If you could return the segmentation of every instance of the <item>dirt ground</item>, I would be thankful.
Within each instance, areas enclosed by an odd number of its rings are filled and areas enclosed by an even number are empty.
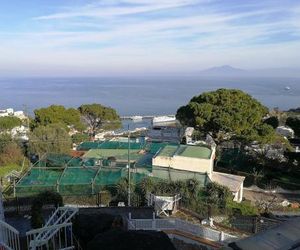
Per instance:
[[[287,200],[290,202],[300,202],[300,194],[292,194],[274,193],[265,193],[248,190],[244,190],[244,196],[246,200],[250,200],[253,205],[254,205],[257,203],[255,202],[266,201],[272,200],[275,195],[276,198],[276,202],[280,203],[281,202],[285,200]]]

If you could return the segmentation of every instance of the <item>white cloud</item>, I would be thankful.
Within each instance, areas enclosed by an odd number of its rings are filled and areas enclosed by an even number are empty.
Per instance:
[[[0,32],[0,55],[6,60],[0,60],[0,68],[16,65],[20,65],[23,69],[30,68],[34,71],[38,65],[54,72],[60,68],[66,71],[73,69],[77,72],[92,72],[101,74],[101,72],[125,72],[161,69],[166,69],[175,71],[184,70],[198,69],[221,64],[231,64],[249,67],[272,67],[276,64],[289,65],[298,65],[300,61],[295,52],[300,47],[297,41],[287,41],[280,43],[270,41],[265,44],[258,42],[281,32],[289,32],[295,36],[300,34],[299,18],[297,14],[300,8],[273,6],[261,6],[250,11],[224,11],[207,0],[152,0],[141,0],[111,1],[107,0],[80,7],[65,9],[48,15],[36,17],[33,22],[39,28],[20,32]],[[260,22],[246,22],[244,20],[268,17],[280,13],[283,9],[289,13],[286,18],[276,19],[266,19]],[[159,13],[155,19],[140,13]],[[204,3],[197,10],[193,12],[194,4]]]
[[[98,6],[96,5],[86,5],[81,8],[53,14],[49,15],[41,16],[34,18],[37,20],[65,19],[71,18],[82,17],[97,18],[101,17],[103,18],[108,17],[137,14],[156,11],[182,7],[191,5],[201,2],[198,0],[177,0],[171,1],[167,0],[163,1],[145,1],[147,0],[139,1],[130,0],[123,2],[121,1],[112,6],[111,5],[107,6],[103,5]],[[138,4],[138,5],[122,7],[121,8],[120,3],[133,4]]]

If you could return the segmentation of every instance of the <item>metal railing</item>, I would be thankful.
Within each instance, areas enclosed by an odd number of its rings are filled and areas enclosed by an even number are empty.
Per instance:
[[[48,250],[49,248],[62,250],[63,249],[74,249],[73,243],[72,224],[73,223],[64,223],[62,224],[54,225],[41,228],[32,230],[26,233],[27,237],[27,246],[29,250],[33,250],[44,249],[45,246]]]
[[[229,242],[237,239],[237,237],[220,231],[199,225],[194,224],[183,220],[174,218],[162,219],[134,219],[128,218],[128,230],[154,230],[158,231],[169,230],[175,230],[180,231],[184,233],[188,233],[194,236],[204,238],[212,241],[223,242]]]
[[[32,230],[26,233],[27,239],[27,243],[28,249],[32,250],[43,249],[43,246],[49,247],[50,246],[54,247],[54,249],[74,249],[73,242],[72,223],[70,222],[74,215],[78,212],[78,208],[68,207],[58,207],[55,211],[50,217],[44,227],[37,229]]]
[[[16,229],[5,222],[1,220],[0,221],[0,249],[2,247],[7,250],[20,250],[20,246],[19,233]]]

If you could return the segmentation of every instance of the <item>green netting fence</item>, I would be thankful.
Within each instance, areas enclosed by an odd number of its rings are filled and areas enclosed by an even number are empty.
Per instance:
[[[80,144],[77,148],[77,150],[82,151],[87,151],[91,149],[128,149],[129,144],[127,143],[129,142],[115,141],[99,141],[97,142],[84,142]],[[130,148],[133,149],[143,149],[145,145],[144,143],[132,142],[130,142]]]
[[[109,186],[117,185],[121,178],[128,177],[127,158],[128,157],[126,148],[129,144],[122,142],[113,142],[108,142],[95,143],[87,142],[98,147],[90,151],[96,155],[86,158],[73,158],[68,155],[50,154],[41,158],[39,162],[35,164],[17,184],[15,188],[17,197],[31,196],[46,190],[56,191],[66,196],[92,195],[97,193]],[[131,148],[130,155],[130,159],[133,160],[130,164],[131,174],[131,181],[134,185],[140,182],[145,178],[155,178],[170,181],[193,179],[197,179],[202,186],[206,185],[208,179],[206,174],[197,173],[162,167],[152,166],[152,157],[169,143],[153,143],[145,145],[138,143],[130,145],[137,148]],[[115,154],[115,160],[110,159],[110,154]],[[143,153],[140,153],[140,148],[144,149]],[[102,146],[103,151],[99,152]],[[102,156],[99,156],[100,152]]]
[[[16,184],[16,195],[19,197],[30,196],[46,190],[56,191],[65,196],[90,195],[95,194],[105,189],[106,186],[112,186],[117,185],[120,179],[128,176],[128,169],[119,167],[67,167],[63,170],[58,169],[54,170],[41,168],[33,168]],[[207,179],[206,174],[202,174],[177,170],[152,166],[145,167],[133,168],[131,170],[131,182],[134,184],[138,184],[145,178],[153,178],[171,181],[190,179],[197,179],[201,186],[205,186]]]

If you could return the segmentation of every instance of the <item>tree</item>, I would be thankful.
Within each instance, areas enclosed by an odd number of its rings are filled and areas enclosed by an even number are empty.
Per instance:
[[[50,153],[69,153],[71,146],[71,139],[66,130],[59,124],[51,124],[47,126],[40,126],[36,128],[30,133],[29,138],[29,149],[31,153],[39,154]]]
[[[264,120],[264,123],[269,125],[273,127],[275,130],[279,125],[279,121],[277,117],[273,116],[271,117],[270,117]]]
[[[22,161],[24,156],[22,149],[18,143],[12,139],[11,135],[6,133],[2,133],[4,134],[0,134],[0,165],[17,164],[21,164]]]
[[[34,111],[35,117],[34,121],[33,122],[33,127],[42,126],[46,126],[50,124],[54,124],[58,123],[65,127],[65,128],[72,127],[79,130],[84,130],[84,124],[81,122],[80,113],[79,111],[73,108],[66,109],[64,106],[58,105],[52,105],[46,108],[37,109]]]
[[[221,140],[233,136],[243,136],[251,138],[255,135],[259,135],[259,129],[263,126],[264,130],[266,127],[262,125],[262,118],[268,113],[268,109],[249,95],[239,90],[231,89],[218,89],[217,91],[207,92],[192,98],[188,104],[179,108],[177,112],[176,117],[183,125],[197,127],[195,128],[206,133],[210,133],[217,140]]]
[[[31,226],[34,228],[39,228],[43,226],[44,219],[43,216],[42,209],[44,205],[47,205],[52,204],[56,207],[63,206],[63,201],[62,197],[59,193],[51,191],[45,191],[41,193],[40,193],[34,197],[34,200],[32,201],[31,212],[32,217],[31,218]]]
[[[78,144],[82,142],[90,140],[89,139],[89,138],[88,134],[81,133],[77,133],[73,135],[72,136],[72,142],[76,144]]]
[[[7,116],[9,117],[0,117],[0,132],[3,131],[5,131],[10,130],[14,128],[22,125],[22,121],[19,118],[11,116],[12,117]]]
[[[296,117],[288,117],[286,121],[286,125],[293,129],[295,133],[296,136],[299,137],[300,137],[300,119]]]
[[[115,109],[108,107],[106,107],[100,104],[88,104],[84,105],[81,105],[78,109],[83,117],[85,122],[87,123],[90,128],[91,134],[94,136],[98,130],[103,129],[116,129],[121,127],[121,125],[120,118]]]
[[[5,145],[0,153],[0,165],[17,164],[21,164],[24,157],[22,150],[19,145],[15,142],[14,141],[10,141],[7,145]]]
[[[208,198],[208,202],[212,205],[215,205],[220,208],[225,208],[227,205],[228,201],[232,200],[232,194],[228,188],[224,186],[222,186],[214,182],[210,182],[212,183],[208,183],[206,187],[206,194]]]
[[[0,133],[0,153],[3,152],[4,148],[12,142],[13,140],[10,134],[6,133]]]

